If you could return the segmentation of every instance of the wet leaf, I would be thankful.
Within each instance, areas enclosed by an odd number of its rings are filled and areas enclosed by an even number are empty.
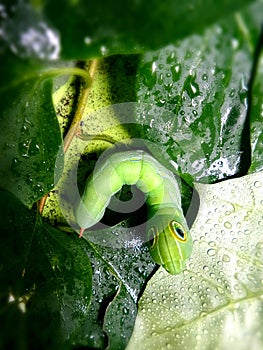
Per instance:
[[[260,349],[263,345],[262,319],[263,273],[263,239],[262,235],[263,219],[263,191],[262,172],[257,173],[211,185],[196,185],[201,201],[198,215],[191,229],[194,242],[193,256],[188,261],[187,268],[183,273],[177,276],[172,276],[160,269],[149,282],[139,304],[139,310],[133,335],[126,349],[150,349],[154,348],[163,349],[208,349],[213,348],[224,349],[228,348],[239,349],[253,348]]]
[[[250,123],[251,145],[252,159],[252,163],[249,172],[254,172],[263,170],[263,126],[263,109],[262,111],[263,105],[262,101],[263,91],[263,87],[262,83],[263,79],[263,55],[261,50],[261,52],[258,58],[258,63],[255,71],[255,75],[252,88],[252,97],[251,106]],[[260,45],[259,50],[262,49]]]
[[[35,344],[41,344],[41,349],[49,346],[53,349],[71,349],[74,344],[96,348],[123,349],[131,335],[137,310],[137,299],[145,279],[155,266],[152,262],[146,248],[139,248],[142,243],[140,239],[135,239],[135,233],[131,228],[126,228],[133,240],[129,240],[125,235],[120,239],[124,229],[123,225],[116,226],[114,230],[110,228],[97,232],[92,232],[85,234],[90,236],[88,241],[84,239],[80,240],[76,234],[69,234],[55,229],[43,222],[40,217],[20,203],[13,195],[7,192],[0,191],[0,200],[1,243],[2,251],[0,261],[1,271],[0,275],[1,293],[0,319],[6,327],[2,328],[0,345],[3,349],[9,344],[13,344],[14,348],[19,349],[20,342],[25,343],[28,348],[34,348]],[[19,328],[22,333],[18,333],[18,338],[14,339],[11,325],[19,321]],[[53,342],[49,343],[51,337]]]
[[[62,140],[51,97],[54,82],[51,75],[42,76],[50,69],[75,66],[75,62],[59,62],[58,58],[85,59],[103,57],[100,66],[97,85],[92,87],[81,127],[85,136],[111,131],[93,147],[84,137],[81,141],[83,148],[75,148],[65,159],[65,171],[81,158],[83,172],[80,183],[84,183],[86,176],[94,167],[98,156],[115,140],[129,143],[131,137],[140,137],[153,146],[153,155],[174,171],[182,174],[186,180],[214,181],[246,173],[252,160],[251,171],[262,170],[261,141],[262,126],[260,120],[261,64],[255,74],[255,85],[251,79],[256,62],[255,53],[262,21],[262,1],[253,2],[252,6],[241,11],[240,6],[248,2],[221,2],[219,6],[208,2],[177,3],[173,1],[159,2],[127,2],[125,12],[119,0],[109,3],[102,2],[66,1],[53,2],[49,1],[2,1],[0,7],[1,64],[0,171],[0,186],[9,190],[25,204],[32,207],[31,212],[11,195],[3,194],[0,204],[1,239],[0,278],[1,289],[0,314],[2,326],[0,348],[32,349],[36,348],[64,350],[82,347],[117,350],[125,348],[134,326],[138,296],[154,265],[143,243],[144,228],[136,228],[136,218],[127,219],[116,226],[85,233],[81,240],[71,232],[67,220],[51,202],[57,194],[54,190],[50,195],[49,215],[45,217],[53,227],[44,222],[34,211],[34,202],[53,188],[54,178],[61,179],[61,170],[54,165]],[[196,316],[196,320],[214,336],[209,322],[214,316],[217,323],[221,311],[230,322],[226,328],[233,329],[233,335],[239,329],[228,314],[237,315],[244,330],[252,327],[257,316],[257,309],[251,316],[251,324],[247,324],[242,312],[252,313],[247,301],[258,303],[258,311],[262,307],[257,298],[258,272],[262,268],[257,260],[262,260],[261,245],[256,246],[257,257],[248,256],[259,235],[251,235],[252,227],[248,235],[252,239],[243,247],[239,239],[247,229],[238,226],[237,244],[228,242],[232,234],[229,224],[234,226],[235,216],[220,231],[222,239],[207,240],[214,232],[212,226],[206,233],[202,223],[195,233],[206,237],[195,244],[196,250],[190,263],[196,259],[198,264],[191,266],[185,274],[176,277],[176,282],[191,283],[197,290],[183,290],[183,285],[176,286],[182,299],[178,300],[173,291],[175,280],[160,272],[156,278],[161,281],[144,302],[148,310],[161,311],[149,321],[152,328],[148,334],[166,348],[171,347],[170,321],[179,322],[178,344],[189,334],[187,345],[195,344],[191,332],[183,333],[188,324],[183,318]],[[62,104],[56,110],[66,132],[78,101],[79,84],[62,96]],[[166,317],[163,321],[167,342],[163,343],[154,325],[162,317]],[[105,218],[110,226],[120,221],[120,216],[108,211]],[[194,336],[197,343],[210,339],[196,332]],[[233,277],[228,269],[229,265],[242,274]],[[262,207],[252,199],[252,213]],[[121,127],[119,118],[122,113],[129,117]],[[249,125],[250,112],[247,105],[252,94],[250,130]],[[260,332],[253,338],[262,345]],[[252,136],[252,154],[249,145],[249,129]],[[212,262],[207,271],[203,266],[204,261]],[[170,309],[165,316],[165,301]],[[216,313],[208,314],[219,305]],[[156,301],[161,297],[159,310]],[[218,203],[215,213],[221,208]],[[175,318],[171,318],[175,307]],[[146,217],[141,211],[139,217]]]
[[[140,237],[141,232],[131,228],[124,228],[123,223],[112,228],[109,228],[98,231],[94,231],[86,232],[84,243],[86,251],[91,260],[93,268],[93,294],[91,302],[91,313],[89,319],[86,320],[86,326],[83,330],[82,338],[80,338],[82,344],[85,339],[89,339],[89,346],[96,348],[105,348],[113,350],[124,349],[132,333],[137,312],[137,306],[138,296],[147,276],[151,273],[155,266],[151,259],[148,251]]]
[[[193,34],[185,39],[156,51],[148,52],[143,55],[138,74],[138,100],[140,105],[136,119],[138,123],[147,125],[144,129],[145,136],[151,141],[159,143],[160,147],[177,165],[177,171],[188,178],[190,174],[194,181],[211,182],[231,176],[243,175],[247,173],[251,161],[249,137],[249,114],[248,106],[250,95],[249,89],[254,56],[261,29],[261,21],[257,14],[262,8],[262,3],[258,3],[244,11],[239,13],[206,29],[202,35]],[[263,127],[258,123],[254,125],[255,129],[255,140]],[[254,101],[260,102],[256,96],[259,88],[256,87]],[[259,85],[261,80],[259,75],[257,79]]]
[[[0,91],[1,110],[0,125],[0,187],[10,191],[26,204],[30,205],[47,193],[54,185],[54,171],[55,161],[59,151],[59,147],[62,141],[58,124],[52,101],[52,79],[42,79],[40,73],[44,70],[41,65],[28,61],[20,60],[12,55],[6,54],[1,57],[1,65],[0,72],[2,79]]]
[[[90,262],[83,248],[68,236],[44,223],[36,214],[25,207],[11,193],[0,191],[0,197],[1,211],[0,215],[1,229],[1,272],[0,276],[1,290],[1,308],[0,315],[3,325],[7,322],[14,325],[17,321],[15,317],[19,314],[18,325],[24,331],[17,339],[13,339],[12,326],[7,331],[2,328],[0,346],[5,349],[9,344],[13,344],[15,348],[20,349],[19,341],[25,342],[27,348],[34,348],[35,344],[39,344],[39,348],[43,349],[49,346],[53,348],[64,349],[69,339],[74,339],[74,333],[88,317],[92,289],[91,278],[92,274]],[[13,304],[13,313],[10,312]]]

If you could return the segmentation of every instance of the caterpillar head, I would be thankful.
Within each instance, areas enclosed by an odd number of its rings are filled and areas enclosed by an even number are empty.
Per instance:
[[[185,267],[185,263],[191,254],[193,245],[191,236],[185,220],[182,214],[177,210],[173,208],[173,215],[171,215],[171,209],[169,209],[167,214],[167,210],[163,210],[163,213],[160,212],[150,220],[147,229],[147,237],[150,242],[150,252],[155,262],[161,265],[171,274],[179,274]]]

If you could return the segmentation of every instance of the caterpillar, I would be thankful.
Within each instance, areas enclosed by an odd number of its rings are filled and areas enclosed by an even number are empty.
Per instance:
[[[150,242],[149,251],[154,261],[165,268],[171,274],[179,274],[185,267],[185,263],[192,251],[192,240],[188,226],[184,217],[181,205],[181,197],[178,184],[172,172],[159,163],[158,161],[149,154],[142,150],[127,151],[115,153],[104,159],[100,165],[87,180],[81,200],[78,204],[75,213],[76,220],[80,228],[80,237],[84,230],[92,226],[101,220],[112,196],[118,192],[124,185],[136,185],[138,189],[146,194],[146,199],[148,214],[146,226],[146,237]]]

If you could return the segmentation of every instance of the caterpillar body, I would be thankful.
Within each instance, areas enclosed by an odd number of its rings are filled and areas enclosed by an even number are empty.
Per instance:
[[[75,214],[77,222],[81,228],[80,235],[87,228],[92,226],[101,220],[112,196],[118,192],[124,185],[136,185],[140,190],[146,194],[146,200],[148,208],[148,216],[146,234],[147,239],[151,242],[150,251],[152,257],[155,262],[161,265],[171,274],[176,274],[182,271],[185,267],[185,261],[190,256],[192,249],[192,240],[182,209],[180,192],[178,184],[172,172],[167,169],[149,154],[141,150],[135,150],[122,152],[112,154],[100,164],[86,182],[82,198],[76,209]]]

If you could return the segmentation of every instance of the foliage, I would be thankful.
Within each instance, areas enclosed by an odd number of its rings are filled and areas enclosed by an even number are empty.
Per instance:
[[[254,350],[262,347],[263,337],[261,324],[263,287],[262,283],[263,269],[262,259],[263,251],[262,230],[263,220],[263,194],[262,171],[239,178],[227,180],[223,182],[209,185],[197,184],[197,189],[200,196],[200,210],[191,230],[194,241],[194,250],[187,269],[182,274],[175,276],[169,275],[160,269],[149,282],[139,303],[139,311],[134,332],[127,349],[151,349],[155,346],[159,349],[198,349],[221,348],[246,349],[251,346]]]
[[[262,171],[262,90],[261,25],[262,1],[221,2],[218,6],[212,1],[192,1],[185,4],[177,1],[128,1],[125,9],[120,1],[111,2],[72,0],[63,1],[37,0],[19,1],[13,0],[0,2],[1,73],[0,96],[1,109],[0,124],[0,215],[2,251],[0,260],[1,305],[0,309],[1,325],[0,348],[29,349],[75,349],[79,347],[103,349],[124,349],[132,333],[136,316],[138,300],[155,267],[143,242],[141,220],[144,215],[143,209],[127,217],[123,216],[115,227],[116,215],[109,210],[104,221],[107,225],[87,233],[81,241],[72,230],[71,217],[65,218],[57,193],[64,193],[68,171],[77,167],[80,187],[100,155],[117,141],[119,147],[125,147],[140,139],[159,161],[181,176],[185,213],[192,198],[189,186],[196,182],[212,183],[238,176],[241,184],[244,175]],[[231,285],[241,268],[229,261],[221,279],[228,277],[221,296],[225,301],[230,300],[227,285]],[[262,269],[244,254],[241,260],[243,265],[247,264],[255,281],[262,281]],[[217,237],[217,231],[210,237],[197,237],[194,259],[205,258],[201,253],[204,246]],[[197,306],[213,299],[211,293],[203,289],[195,295]],[[255,255],[260,246],[260,227],[250,219],[249,238],[258,229]],[[174,279],[186,284],[198,271],[189,265],[189,272]],[[242,231],[240,243],[231,257],[232,261],[246,242],[245,231],[237,226],[232,232]],[[168,282],[159,296],[166,296],[173,283],[160,270],[155,278],[165,278]],[[198,341],[200,348],[209,347],[212,343],[209,334]],[[178,299],[176,311],[180,319],[183,306],[190,312],[191,307]],[[76,114],[81,122],[82,136],[72,127]],[[149,285],[141,301],[139,315],[144,313]],[[230,235],[217,243],[220,251],[232,239]],[[210,290],[214,280],[203,274],[199,279],[206,278],[204,283]],[[39,212],[39,201],[49,193],[41,216]],[[164,328],[169,326],[166,315],[157,314]],[[125,201],[129,196],[129,191],[124,190],[119,196]],[[162,328],[159,346],[166,346]],[[198,221],[207,215],[200,206]],[[216,261],[206,262],[210,273]],[[62,149],[63,137],[68,148],[65,154]],[[150,313],[149,326],[157,316]],[[199,333],[192,332],[188,337],[200,337]],[[261,199],[259,188],[252,192]],[[246,283],[240,274],[240,283],[247,287]],[[73,138],[68,137],[70,129],[74,131]],[[193,233],[197,230],[198,220],[193,227]],[[208,304],[208,312],[216,306]],[[259,333],[258,341],[262,343],[262,334]],[[223,203],[217,203],[215,212]],[[96,71],[91,73],[95,61]],[[255,210],[254,201],[249,208]],[[131,341],[128,347],[136,346]],[[223,341],[217,346],[223,348]]]

